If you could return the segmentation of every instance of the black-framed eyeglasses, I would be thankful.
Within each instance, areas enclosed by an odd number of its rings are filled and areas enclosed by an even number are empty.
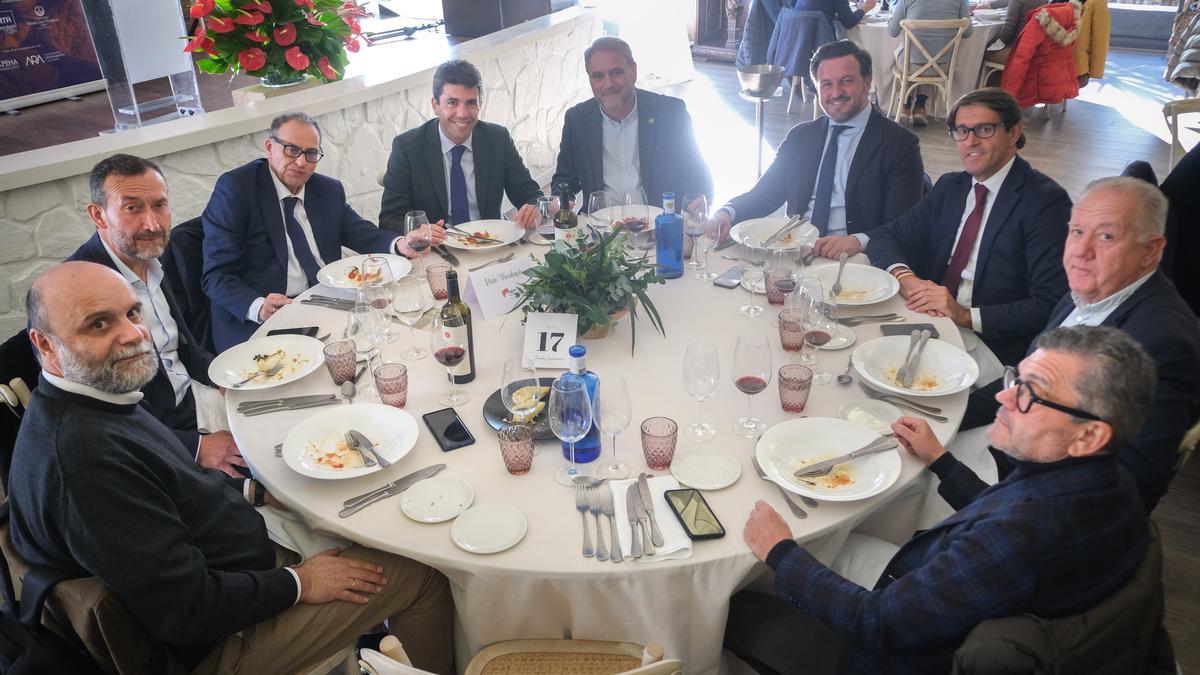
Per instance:
[[[1004,371],[1003,382],[1004,389],[1017,386],[1016,407],[1021,414],[1029,412],[1034,404],[1039,404],[1052,409],[1080,418],[1093,421],[1104,421],[1101,417],[1080,409],[1054,402],[1038,396],[1034,393],[1030,384],[1021,380],[1015,367],[1007,366]]]
[[[317,163],[325,154],[316,148],[304,149],[296,145],[285,142],[276,136],[271,136],[272,140],[281,145],[283,149],[283,153],[290,158],[299,158],[302,154],[309,163]]]
[[[979,139],[985,139],[994,136],[997,130],[1004,125],[997,123],[983,123],[970,127],[963,125],[956,126],[949,130],[949,135],[956,141],[965,141],[972,132]]]

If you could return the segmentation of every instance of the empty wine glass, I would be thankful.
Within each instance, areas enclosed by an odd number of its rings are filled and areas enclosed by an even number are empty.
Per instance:
[[[752,438],[756,438],[766,431],[767,425],[762,421],[753,417],[751,409],[751,397],[765,390],[771,379],[772,371],[770,348],[768,338],[760,334],[742,334],[737,341],[733,359],[732,374],[736,388],[747,396],[747,407],[748,413],[746,417],[737,419],[733,425],[733,431],[739,435]]]
[[[390,264],[383,257],[369,256],[362,261],[361,268],[364,279],[358,290],[360,302],[365,302],[379,313],[378,329],[381,343],[392,343],[400,337],[392,325],[390,308],[395,290]]]
[[[696,273],[696,278],[701,280],[710,281],[715,279],[720,275],[713,270],[709,264],[709,254],[713,247],[721,240],[722,230],[721,222],[710,214],[705,224],[705,231],[704,235],[705,243],[703,248],[705,268]]]
[[[403,359],[411,361],[423,359],[428,355],[428,351],[422,348],[417,342],[414,326],[432,305],[432,295],[425,292],[428,287],[424,278],[410,275],[402,278],[395,285],[395,291],[392,301],[392,307],[396,317],[403,323],[409,327],[412,347],[402,354]]]
[[[612,463],[600,466],[596,474],[602,478],[621,479],[627,477],[630,471],[628,466],[616,458],[616,436],[625,430],[631,422],[632,414],[630,399],[625,379],[619,376],[607,375],[598,382],[593,405],[593,417],[595,425],[601,433],[610,438],[612,449]]]
[[[361,359],[365,358],[369,369],[371,360],[375,355],[379,346],[378,313],[367,304],[358,303],[349,311],[346,330],[346,338],[352,342],[357,356]],[[368,379],[368,385],[360,390],[365,393],[373,396],[376,392],[372,380]]]
[[[685,436],[697,441],[703,441],[713,438],[717,432],[715,426],[704,421],[703,410],[703,402],[716,394],[720,371],[718,354],[715,345],[705,342],[694,342],[689,344],[684,355],[683,368],[683,376],[685,391],[698,402],[698,421],[685,429]]]
[[[581,379],[571,378],[566,379],[558,378],[551,386],[549,409],[549,420],[551,428],[556,437],[569,445],[570,464],[559,469],[555,475],[557,482],[565,486],[575,485],[575,479],[589,475],[587,469],[575,465],[575,443],[585,437],[592,424],[591,403],[584,383]]]
[[[588,222],[595,231],[602,234],[611,232],[615,214],[620,203],[616,196],[606,190],[591,192],[588,198]]]
[[[408,245],[417,255],[418,260],[421,264],[421,274],[425,274],[422,259],[426,251],[430,248],[432,240],[432,234],[429,221],[424,211],[408,211],[405,216],[405,232]]]
[[[687,264],[687,268],[693,272],[696,278],[702,278],[701,273],[707,266],[707,250],[703,261],[698,253],[699,239],[707,233],[708,213],[708,206],[706,196],[702,194],[685,194],[683,200],[682,214],[684,225],[684,234],[692,239],[693,249],[692,258]]]
[[[467,402],[471,399],[467,392],[456,387],[453,370],[467,355],[467,330],[466,319],[461,316],[442,317],[440,313],[435,315],[431,333],[431,346],[435,360],[446,367],[451,389],[438,399],[442,404],[453,407]]]
[[[742,279],[742,284],[751,294],[751,302],[739,308],[739,313],[750,318],[756,318],[762,315],[765,310],[755,299],[757,286],[763,283],[765,288],[765,276],[764,267],[760,265],[748,264]],[[753,262],[758,262],[754,259],[753,252],[761,250],[761,240],[749,237],[743,240],[746,255]]]
[[[516,396],[517,392],[529,387],[538,388],[540,385],[535,367],[525,365],[523,356],[513,356],[506,360],[504,364],[500,390],[502,402],[511,414],[514,420],[527,418],[534,412],[541,401],[542,396]]]

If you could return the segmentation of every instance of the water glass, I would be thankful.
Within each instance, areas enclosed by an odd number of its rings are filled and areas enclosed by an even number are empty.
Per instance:
[[[556,481],[563,486],[575,486],[575,479],[589,475],[586,468],[575,465],[575,443],[585,437],[592,424],[592,410],[587,390],[582,379],[564,379],[560,377],[551,386],[549,409],[549,420],[552,431],[562,442],[568,443],[570,464],[559,469],[555,475]]]
[[[499,439],[502,458],[507,471],[513,475],[525,475],[531,468],[534,451],[534,433],[532,427],[525,425],[509,425],[502,428],[499,433]]]
[[[352,342],[355,351],[359,357],[366,359],[369,365],[371,359],[376,355],[379,344],[379,313],[367,304],[357,304],[349,311],[346,333],[347,339]],[[375,395],[376,391],[373,384],[369,384],[361,391],[369,395]]]
[[[778,387],[781,405],[785,412],[798,413],[804,410],[811,391],[813,372],[805,366],[796,364],[789,364],[781,367],[778,372]]]
[[[426,266],[426,275],[432,294],[434,300],[446,300],[448,297],[448,291],[447,272],[452,269],[451,265],[443,263]]]
[[[375,383],[381,403],[402,409],[406,404],[408,389],[408,377],[406,365],[397,363],[384,363],[373,371]]]
[[[631,403],[625,379],[614,375],[607,375],[599,380],[593,402],[593,416],[595,425],[601,433],[609,437],[612,445],[612,463],[598,467],[597,475],[603,478],[618,479],[627,477],[630,472],[628,466],[616,458],[616,437],[627,428],[631,421],[632,415]]]
[[[685,391],[698,402],[698,420],[684,431],[688,438],[697,441],[705,441],[715,437],[717,431],[715,426],[704,421],[703,410],[703,402],[716,394],[720,374],[719,359],[716,346],[706,342],[696,342],[689,344],[685,352],[683,366],[683,378]]]
[[[669,469],[676,449],[678,427],[676,422],[667,417],[651,417],[642,422],[641,429],[642,447],[647,464],[652,471],[665,471]]]
[[[349,340],[338,340],[326,344],[323,349],[325,364],[333,380],[334,384],[340,387],[343,383],[351,379],[355,375],[356,356],[353,342]]]
[[[779,312],[778,319],[780,339],[784,350],[790,352],[798,352],[803,349],[805,332],[803,324],[807,314],[807,310],[797,307],[790,307]]]

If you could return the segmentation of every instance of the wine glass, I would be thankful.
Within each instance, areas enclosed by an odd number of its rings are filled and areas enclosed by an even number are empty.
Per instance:
[[[713,438],[717,432],[715,426],[703,421],[703,402],[716,394],[720,371],[718,354],[715,345],[705,342],[694,342],[689,344],[684,355],[683,376],[685,391],[698,401],[698,421],[685,430],[685,435],[696,441],[703,441]]]
[[[597,475],[603,478],[620,479],[627,477],[630,472],[629,467],[616,458],[616,436],[625,430],[631,422],[632,414],[630,399],[625,379],[619,376],[605,375],[598,383],[593,404],[593,417],[595,425],[600,431],[611,439],[613,463],[599,467]]]
[[[620,205],[615,195],[606,190],[589,193],[588,202],[588,221],[591,227],[597,232],[603,234],[610,232],[612,228],[615,212],[619,209],[613,208]]]
[[[423,359],[428,355],[428,351],[417,344],[414,326],[432,305],[432,295],[426,293],[427,285],[424,278],[410,275],[402,278],[395,285],[395,291],[392,301],[392,308],[397,318],[410,328],[412,347],[401,355],[404,360],[413,361]]]
[[[522,389],[529,387],[540,387],[536,367],[525,365],[523,356],[512,356],[504,362],[500,392],[502,402],[512,415],[512,419],[523,419],[529,417],[537,407],[541,400],[541,396],[514,397],[516,393]]]
[[[705,251],[705,259],[701,260],[697,252],[698,240],[707,233],[708,207],[706,196],[702,194],[685,194],[683,200],[682,214],[684,225],[684,234],[691,238],[693,246],[692,256],[686,267],[694,273],[695,278],[700,279],[702,271],[706,269],[707,261],[707,251]]]
[[[454,368],[460,364],[467,355],[468,346],[466,318],[461,316],[453,316],[443,317],[440,313],[435,315],[431,331],[431,343],[434,359],[446,367],[451,389],[438,399],[444,405],[454,407],[468,402],[471,398],[467,392],[457,388],[454,379]]]
[[[364,281],[359,285],[359,301],[365,302],[379,313],[378,329],[381,342],[388,343],[396,341],[399,336],[392,326],[390,308],[395,289],[390,265],[386,259],[376,256],[369,256],[362,261],[361,266]]]
[[[765,284],[765,272],[763,266],[748,264],[742,279],[742,285],[748,289],[751,295],[751,302],[739,308],[739,313],[749,318],[756,318],[764,314],[764,309],[755,299],[757,284],[761,282]],[[746,253],[753,260],[753,253],[761,248],[761,240],[749,237],[743,240]]]
[[[431,247],[432,235],[429,221],[424,211],[408,211],[405,216],[405,230],[408,246],[417,254],[418,260],[421,264],[421,274],[425,273],[422,258],[424,253]]]
[[[831,376],[828,371],[820,370],[815,367],[817,360],[816,349],[830,341],[834,336],[836,329],[836,322],[823,307],[811,307],[807,313],[806,318],[802,325],[804,330],[804,348],[801,353],[801,361],[804,363],[804,353],[811,350],[810,358],[805,364],[810,366],[813,371],[813,383],[824,385],[830,382]],[[825,305],[823,296],[819,303]]]
[[[720,242],[722,234],[722,227],[721,222],[710,215],[705,224],[705,235],[706,243],[703,250],[704,254],[704,269],[696,273],[696,278],[702,280],[711,281],[717,278],[719,274],[711,269],[708,263],[709,259],[709,253],[716,244]]]
[[[352,342],[356,353],[359,358],[365,358],[369,369],[371,360],[375,355],[379,346],[378,313],[369,305],[361,303],[356,303],[349,313],[346,330],[346,338]],[[369,395],[376,395],[372,380],[368,380],[368,384],[361,391]]]
[[[559,209],[559,197],[555,195],[537,197],[537,206],[539,218],[539,223],[536,229],[538,233],[543,239],[554,240],[555,230],[554,219],[556,214]]]
[[[635,189],[624,194],[622,199],[621,218],[622,227],[630,234],[630,242],[633,247],[643,251],[648,250],[652,246],[648,232],[650,224],[649,210],[644,191],[640,189]]]
[[[732,374],[736,388],[747,396],[747,417],[737,419],[733,425],[733,431],[739,435],[754,438],[760,436],[767,428],[766,424],[752,416],[751,405],[751,397],[765,390],[771,379],[772,371],[770,348],[768,337],[760,334],[743,334],[738,337],[733,358]]]
[[[774,250],[770,254],[765,270],[765,289],[768,305],[789,305],[788,299],[797,290],[800,267],[800,262],[792,251],[782,250]],[[771,326],[778,326],[778,314],[773,312],[770,321]]]
[[[585,437],[592,424],[591,404],[584,382],[576,378],[558,378],[551,386],[549,409],[549,420],[551,428],[556,437],[569,445],[570,464],[561,468],[556,472],[555,477],[558,483],[565,486],[575,485],[575,479],[588,475],[587,469],[575,465],[575,443]]]

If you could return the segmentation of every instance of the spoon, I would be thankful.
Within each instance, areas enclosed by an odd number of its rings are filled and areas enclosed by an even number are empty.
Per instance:
[[[839,266],[836,279],[831,289],[831,294],[835,297],[839,295],[842,291],[841,280],[844,268],[846,264],[848,256],[845,252],[838,255]]]
[[[341,392],[347,400],[349,404],[353,404],[353,399],[356,394],[356,382],[362,375],[366,368],[364,364],[357,372],[354,377],[344,382],[341,386]]]
[[[846,368],[843,373],[837,375],[836,379],[839,384],[848,385],[852,383],[852,378],[849,374],[853,364],[853,357],[852,354],[848,360]]]

